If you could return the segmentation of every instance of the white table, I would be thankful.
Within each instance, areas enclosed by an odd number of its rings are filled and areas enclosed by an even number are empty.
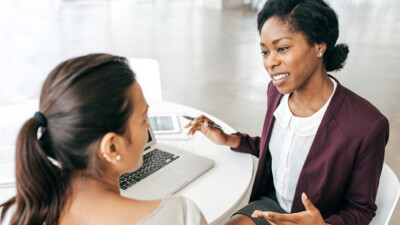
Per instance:
[[[192,145],[192,151],[197,154],[205,156],[215,160],[215,166],[210,170],[198,178],[176,193],[184,196],[194,201],[203,213],[209,224],[214,225],[221,224],[225,221],[239,208],[247,204],[251,188],[253,176],[253,160],[251,155],[231,151],[228,147],[215,145],[200,133],[196,133],[193,137],[187,137],[181,134],[175,137],[191,141]],[[193,116],[198,116],[204,114],[221,126],[227,134],[235,132],[231,127],[222,121],[212,116],[198,110],[182,105],[164,101],[153,101],[149,103],[149,114],[164,113],[183,113]],[[26,103],[26,107],[22,104],[0,108],[0,118],[4,118],[0,121],[0,127],[5,125],[9,127],[16,124],[22,125],[25,119],[32,117],[34,112],[38,109],[37,102],[31,101]],[[0,190],[0,202],[4,202],[7,199],[15,195],[15,187],[2,187]],[[157,135],[157,139],[162,143],[174,136]],[[182,126],[188,122],[181,117],[180,122]],[[18,129],[11,130],[9,132],[16,132]],[[21,108],[26,109],[21,112]],[[10,125],[9,121],[14,121]],[[12,119],[9,117],[16,117]]]

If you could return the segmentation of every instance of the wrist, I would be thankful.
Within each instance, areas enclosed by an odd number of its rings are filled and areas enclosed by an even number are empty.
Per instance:
[[[239,146],[240,142],[240,138],[238,136],[234,135],[228,135],[227,133],[226,138],[226,140],[225,145],[226,145],[232,148],[237,148]]]

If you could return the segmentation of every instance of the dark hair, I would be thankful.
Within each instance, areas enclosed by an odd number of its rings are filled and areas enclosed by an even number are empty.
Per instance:
[[[327,3],[322,0],[268,0],[261,11],[259,12],[257,20],[258,24],[258,29],[260,33],[265,22],[271,17],[275,16],[282,20],[282,22],[288,22],[293,30],[303,32],[308,38],[309,45],[316,43],[325,43],[327,47],[323,59],[324,65],[327,71],[332,71],[339,70],[343,67],[349,51],[347,44],[336,44],[339,34],[338,21],[336,13],[333,10]]]
[[[2,222],[7,212],[12,205],[16,204],[16,210],[11,219],[11,224],[58,224],[63,207],[67,199],[69,182],[72,174],[77,171],[91,171],[88,176],[98,177],[102,169],[97,154],[98,145],[102,137],[108,132],[114,132],[120,135],[124,135],[127,121],[133,110],[132,99],[130,88],[135,81],[135,75],[129,67],[126,58],[105,54],[93,54],[64,61],[51,71],[43,85],[40,100],[40,111],[45,117],[47,121],[47,126],[43,128],[41,138],[37,137],[39,126],[37,118],[32,118],[25,122],[18,134],[16,149],[16,181],[17,195],[1,205],[3,208],[1,218]],[[52,163],[49,158],[53,158],[58,163]],[[92,147],[96,143],[96,148]]]

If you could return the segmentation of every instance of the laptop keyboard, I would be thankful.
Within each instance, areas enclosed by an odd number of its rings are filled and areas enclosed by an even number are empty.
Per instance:
[[[156,149],[148,153],[143,156],[143,165],[137,170],[133,172],[127,173],[120,176],[119,180],[121,189],[125,190],[158,170],[167,165],[178,158],[180,157],[174,154],[157,149]]]

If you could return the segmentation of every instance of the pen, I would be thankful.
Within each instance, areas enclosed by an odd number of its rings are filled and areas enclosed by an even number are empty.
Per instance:
[[[215,128],[222,130],[222,127],[221,126],[217,124],[212,122],[208,122],[209,124]],[[196,118],[188,116],[184,115],[181,116],[184,117],[184,118],[192,121]],[[200,121],[197,123],[202,124],[206,121]]]

